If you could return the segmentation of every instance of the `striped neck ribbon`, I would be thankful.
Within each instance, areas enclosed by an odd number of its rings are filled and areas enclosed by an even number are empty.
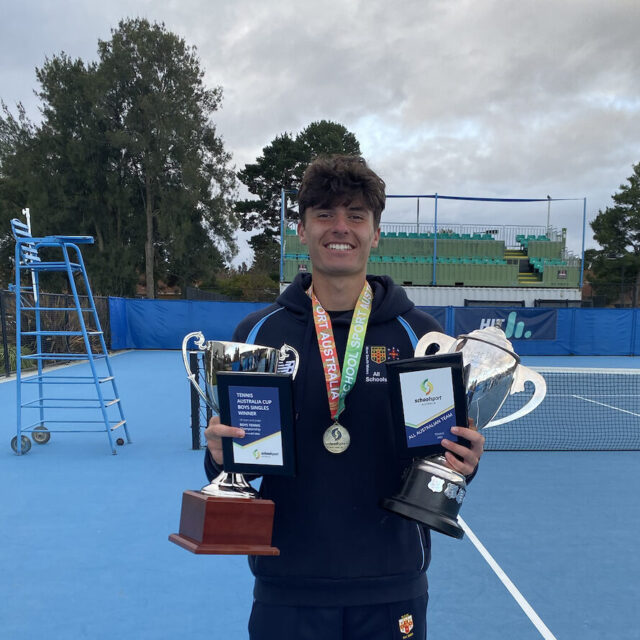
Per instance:
[[[349,332],[342,370],[339,361],[330,317],[319,302],[311,286],[310,293],[316,334],[323,366],[329,403],[331,418],[336,421],[345,408],[345,398],[355,383],[364,345],[364,339],[371,312],[373,293],[370,283],[366,282],[359,296],[354,310]]]

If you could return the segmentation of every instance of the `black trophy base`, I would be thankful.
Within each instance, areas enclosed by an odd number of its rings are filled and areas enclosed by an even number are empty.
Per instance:
[[[440,533],[459,539],[463,538],[464,532],[457,520],[458,513],[466,490],[466,482],[464,476],[437,462],[437,459],[420,459],[415,461],[409,469],[401,489],[396,496],[382,500],[383,507],[406,518],[419,522]]]
[[[456,519],[453,519],[412,504],[407,503],[395,498],[388,498],[383,501],[383,507],[404,517],[421,523],[436,531],[455,538],[460,539],[464,537],[464,532]]]

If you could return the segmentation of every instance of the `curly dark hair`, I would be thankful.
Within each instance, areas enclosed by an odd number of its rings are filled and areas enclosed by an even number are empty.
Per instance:
[[[348,202],[359,196],[373,213],[374,221],[374,228],[378,228],[385,205],[385,183],[376,173],[369,168],[363,157],[346,155],[320,156],[310,164],[305,171],[298,194],[299,212],[303,226],[305,222],[305,212],[308,207],[321,207],[332,206],[340,202]]]

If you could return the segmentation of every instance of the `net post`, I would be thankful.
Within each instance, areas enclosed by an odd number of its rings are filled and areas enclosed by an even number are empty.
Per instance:
[[[192,444],[192,450],[200,450],[200,403],[199,396],[191,383],[189,383],[190,393]],[[198,353],[192,352],[189,356],[190,371],[194,378],[195,384],[199,383]]]

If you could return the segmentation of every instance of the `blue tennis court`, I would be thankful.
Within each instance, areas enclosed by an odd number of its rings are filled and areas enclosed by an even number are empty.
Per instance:
[[[189,390],[179,351],[131,351],[118,354],[112,360],[133,442],[111,455],[104,433],[54,434],[47,445],[34,444],[28,455],[15,456],[8,445],[15,432],[15,381],[0,382],[0,483],[3,488],[1,524],[0,638],[14,640],[88,638],[97,640],[198,638],[246,639],[252,582],[245,556],[195,556],[168,542],[168,534],[177,531],[182,491],[203,486],[202,452],[191,450]],[[640,523],[640,502],[634,489],[640,470],[640,451],[487,451],[460,513],[470,531],[461,542],[434,533],[430,577],[429,639],[579,638],[583,640],[637,638],[637,603],[640,599],[640,559],[634,547]],[[577,407],[587,406],[597,423],[600,410],[637,421],[636,410],[615,390],[599,404],[560,398],[551,409],[575,436]],[[529,358],[524,364],[608,368],[640,368],[636,358]]]

